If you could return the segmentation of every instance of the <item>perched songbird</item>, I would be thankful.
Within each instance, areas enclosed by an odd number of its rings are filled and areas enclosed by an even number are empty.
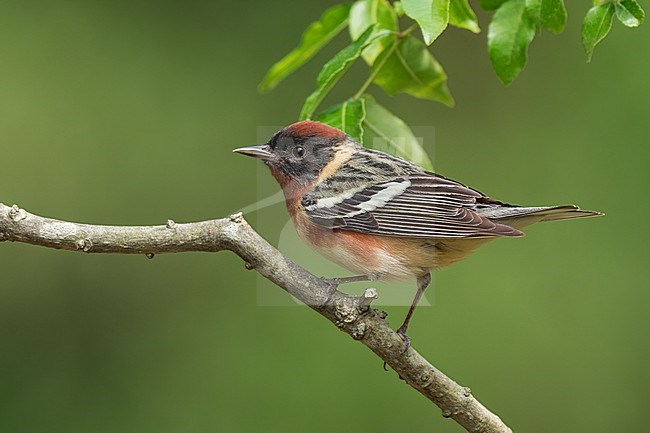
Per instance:
[[[535,207],[524,207],[503,203],[467,186],[437,174],[429,172],[406,160],[378,151],[365,148],[340,130],[318,122],[303,121],[288,126],[277,133],[264,145],[240,148],[233,151],[258,158],[267,165],[284,192],[287,208],[300,237],[323,256],[359,275],[336,280],[342,282],[382,279],[391,280],[416,279],[418,290],[404,322],[397,331],[407,342],[406,330],[417,303],[431,279],[430,272],[461,260],[478,247],[496,238],[524,236],[520,230],[532,223],[601,215],[597,212],[581,210],[575,205]]]

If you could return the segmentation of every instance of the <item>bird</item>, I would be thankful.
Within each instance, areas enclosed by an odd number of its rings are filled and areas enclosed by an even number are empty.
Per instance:
[[[359,281],[385,280],[390,281],[416,280],[417,286],[415,296],[403,323],[396,331],[410,346],[407,329],[420,298],[431,281],[431,272],[462,260],[479,247],[496,238],[523,236],[522,228],[538,222],[597,216],[602,213],[582,209],[574,205],[528,207],[514,205],[493,199],[479,191],[456,181],[426,170],[405,159],[363,146],[339,129],[317,121],[307,120],[291,124],[275,134],[264,145],[236,148],[233,152],[257,158],[263,161],[283,191],[288,212],[300,238],[322,256],[356,274],[352,276],[332,279],[338,284]]]

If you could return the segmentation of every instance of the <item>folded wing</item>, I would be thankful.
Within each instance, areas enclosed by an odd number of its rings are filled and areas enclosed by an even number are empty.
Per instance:
[[[507,225],[495,222],[473,210],[478,201],[491,200],[481,193],[456,182],[431,173],[417,173],[412,175],[365,187],[361,187],[326,197],[309,194],[304,197],[302,202],[308,216],[315,222],[327,228],[389,236],[423,238],[468,238],[510,236],[523,236],[522,232]]]

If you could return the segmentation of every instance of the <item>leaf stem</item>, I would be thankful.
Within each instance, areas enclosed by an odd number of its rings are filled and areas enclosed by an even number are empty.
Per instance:
[[[417,24],[413,24],[408,28],[398,34],[398,38],[403,38],[412,32],[417,26]]]
[[[352,99],[356,99],[360,98],[374,80],[378,74],[389,58],[393,53],[396,49],[399,43],[398,39],[399,40],[404,38],[410,33],[418,26],[413,25],[401,32],[396,34],[395,39],[387,54],[383,57],[377,65],[373,65],[374,69],[366,81],[362,85],[359,90],[355,93]]]
[[[372,72],[366,81],[362,85],[359,90],[355,93],[352,99],[357,99],[363,95],[366,90],[374,80],[381,69],[397,47],[397,41],[395,41],[391,47],[389,53],[381,59],[380,63],[377,66]]]

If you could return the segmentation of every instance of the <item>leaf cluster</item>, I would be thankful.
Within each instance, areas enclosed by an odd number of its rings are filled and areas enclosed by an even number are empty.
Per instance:
[[[328,9],[304,31],[300,45],[271,67],[258,88],[263,92],[269,91],[312,58],[346,28],[352,41],[324,65],[317,78],[316,89],[307,97],[300,113],[300,120],[314,119],[339,128],[360,142],[412,160],[423,167],[432,169],[432,163],[406,123],[380,104],[366,92],[373,83],[390,95],[405,93],[415,97],[440,102],[452,108],[454,100],[448,87],[446,72],[428,49],[450,25],[476,33],[481,31],[477,17],[468,0],[405,0],[390,2],[386,0],[358,0],[353,3],[338,4]],[[477,0],[481,8],[492,13],[487,32],[488,52],[495,73],[504,84],[510,84],[521,72],[526,65],[529,47],[536,35],[545,30],[555,34],[563,33],[568,20],[564,0]],[[589,62],[592,57],[594,48],[609,33],[615,16],[625,27],[637,27],[644,21],[645,13],[636,0],[596,0],[587,12],[582,25],[582,42]],[[369,76],[354,95],[342,102],[318,112],[320,104],[349,68],[360,58],[369,66]],[[415,37],[413,30],[419,28],[422,38]],[[412,20],[403,30],[399,24]]]

